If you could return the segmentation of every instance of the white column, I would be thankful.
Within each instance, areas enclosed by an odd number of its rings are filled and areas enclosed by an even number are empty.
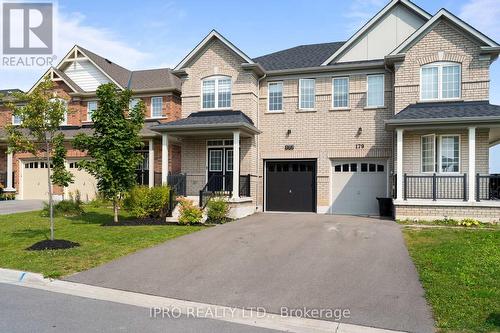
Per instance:
[[[396,130],[397,136],[397,160],[396,164],[397,182],[397,200],[403,200],[403,129],[398,129]]]
[[[168,151],[168,137],[166,133],[162,133],[162,157],[161,164],[162,180],[162,184],[167,184],[168,170],[168,158],[169,160]]]
[[[469,157],[469,163],[468,172],[469,170],[468,179],[468,202],[474,202],[476,198],[475,196],[476,186],[475,180],[476,170],[476,127],[468,127],[468,135],[469,143],[468,141],[469,153],[468,151]]]
[[[5,191],[15,191],[14,187],[13,186],[13,179],[12,175],[13,169],[13,155],[12,153],[8,153],[7,156],[7,168],[6,172],[7,172],[6,186]]]
[[[154,158],[154,140],[150,138],[149,143],[148,161],[149,169],[149,187],[153,187],[155,179],[154,178],[155,175],[154,170],[155,169],[154,166],[155,162]]]
[[[234,199],[238,199],[239,197],[239,186],[240,164],[240,132],[238,131],[234,131],[233,134],[233,185],[232,198]]]

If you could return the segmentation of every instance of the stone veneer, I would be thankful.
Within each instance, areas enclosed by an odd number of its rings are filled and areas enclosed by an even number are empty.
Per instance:
[[[466,218],[472,218],[484,222],[495,222],[500,223],[500,206],[490,206],[479,204],[464,203],[461,205],[447,205],[442,202],[439,206],[435,205],[413,205],[409,204],[399,205],[395,204],[395,218],[401,220],[433,220],[447,218],[459,220]]]

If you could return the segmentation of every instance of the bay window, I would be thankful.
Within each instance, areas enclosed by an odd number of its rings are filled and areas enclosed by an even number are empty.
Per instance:
[[[349,77],[343,77],[341,78],[333,78],[332,82],[332,86],[333,92],[332,90],[333,99],[332,97],[333,102],[332,107],[335,108],[346,108],[350,105],[348,104],[349,100]]]
[[[202,109],[208,109],[231,108],[231,97],[232,83],[230,77],[222,76],[217,77],[212,77],[202,80]]]
[[[422,100],[438,100],[455,99],[460,98],[461,94],[460,88],[461,82],[461,64],[441,62],[439,63],[434,63],[422,66],[421,69],[421,80],[420,84],[421,90],[420,96]]]

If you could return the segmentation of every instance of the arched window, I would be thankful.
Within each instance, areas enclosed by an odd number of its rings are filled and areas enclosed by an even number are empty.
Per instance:
[[[420,92],[420,96],[421,100],[433,100],[456,99],[460,98],[461,94],[461,65],[457,63],[447,62],[436,62],[434,63],[428,64],[421,67]]]
[[[61,102],[65,110],[64,114],[64,118],[61,124],[59,125],[67,125],[68,117],[68,102],[65,100],[61,98],[53,98],[49,100],[52,101],[57,102]]]
[[[231,107],[231,91],[232,85],[231,78],[227,76],[212,76],[202,80],[202,99],[201,103],[202,109],[226,109]]]

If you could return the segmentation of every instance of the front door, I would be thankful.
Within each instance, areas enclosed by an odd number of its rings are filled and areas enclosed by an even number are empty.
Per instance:
[[[208,148],[208,191],[232,191],[233,157],[233,148],[224,148]]]

